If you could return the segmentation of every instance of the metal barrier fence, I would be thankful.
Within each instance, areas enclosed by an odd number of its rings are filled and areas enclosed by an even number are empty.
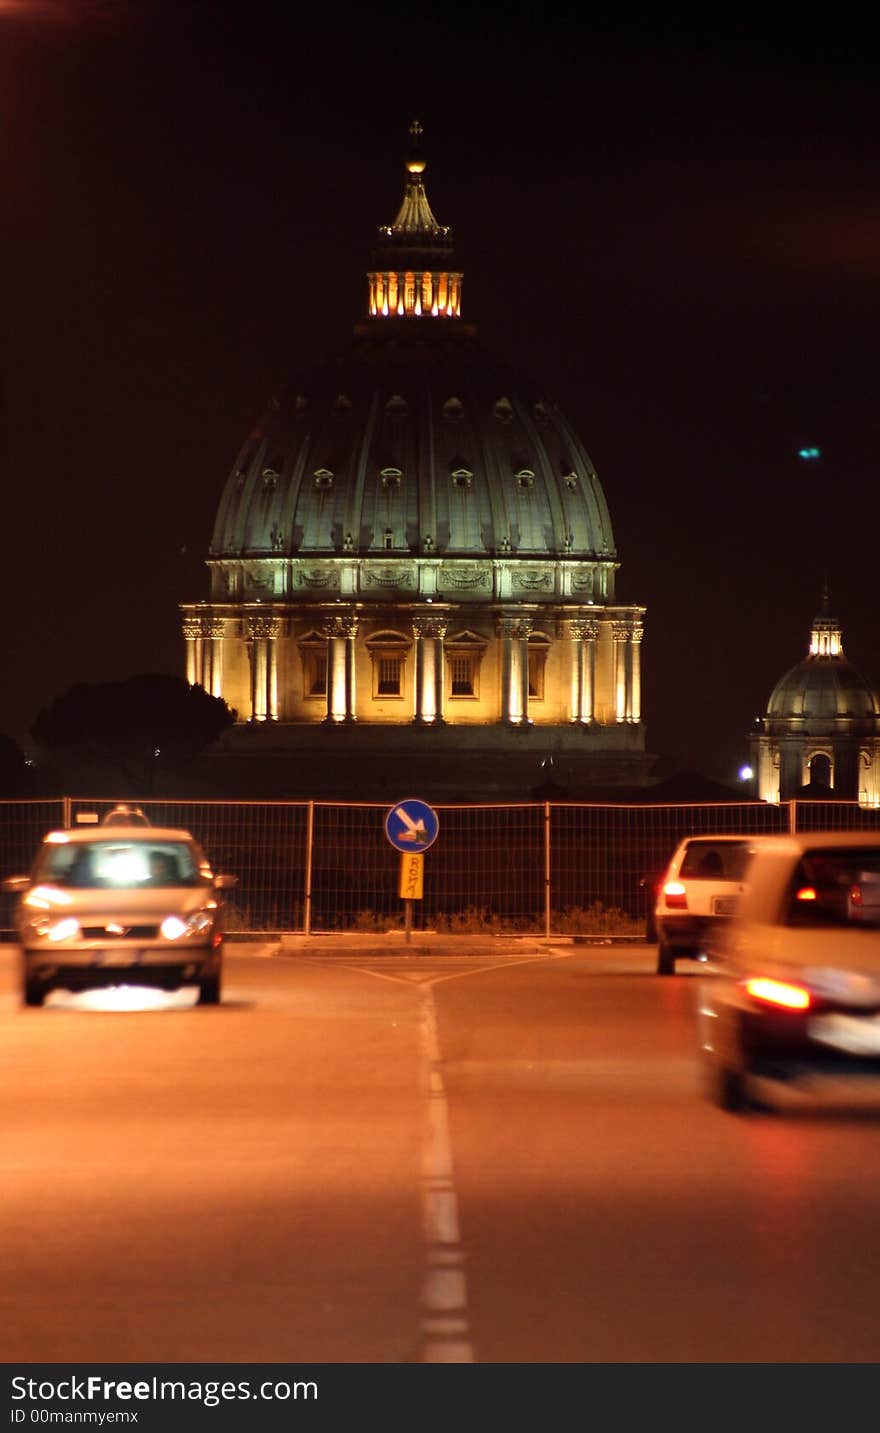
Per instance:
[[[680,838],[688,834],[721,832],[754,834],[803,829],[880,829],[880,812],[842,801],[796,802],[776,806],[758,802],[686,805],[541,803],[437,806],[440,835],[425,855],[424,898],[414,904],[413,928],[544,934],[637,934],[644,929],[652,877],[662,871]],[[230,913],[230,927],[246,934],[362,929],[382,930],[402,922],[404,905],[398,894],[399,857],[385,836],[387,805],[317,802],[172,801],[153,800],[139,802],[152,824],[188,828],[204,847],[215,869],[239,876]],[[82,813],[105,814],[115,802],[65,797],[55,799],[0,801],[0,876],[26,871],[45,832],[74,826]],[[7,938],[12,932],[12,896],[3,893],[0,930]]]

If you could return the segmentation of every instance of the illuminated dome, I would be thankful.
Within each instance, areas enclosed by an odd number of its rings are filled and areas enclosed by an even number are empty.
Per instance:
[[[843,655],[841,630],[836,620],[824,611],[814,619],[808,656],[789,670],[775,686],[768,702],[767,716],[771,718],[803,718],[807,720],[819,720],[839,717],[870,718],[880,714],[878,697],[870,685]]]
[[[785,674],[774,689],[768,703],[767,715],[771,717],[803,717],[809,720],[839,717],[871,717],[878,714],[877,696],[866,681],[846,659],[807,659],[797,664]]]
[[[332,779],[351,797],[392,778],[422,792],[520,793],[548,778],[571,785],[638,784],[649,766],[641,713],[643,607],[618,603],[615,593],[618,562],[603,488],[580,438],[542,385],[491,355],[461,316],[463,275],[455,262],[451,230],[436,220],[426,196],[417,122],[403,172],[404,194],[394,222],[380,227],[368,270],[366,314],[340,353],[302,363],[273,396],[237,455],[220,497],[209,548],[210,600],[181,604],[188,679],[227,701],[238,719],[222,745],[247,756],[252,790],[261,753],[269,786],[276,792],[285,756],[326,789]]]
[[[462,279],[453,262],[451,231],[436,222],[423,187],[424,161],[416,150],[405,163],[405,195],[394,224],[382,227],[369,276],[369,318],[357,326],[349,348],[325,362],[304,365],[272,399],[236,457],[219,506],[210,549],[212,558],[396,553],[401,555],[596,558],[608,563],[615,557],[611,523],[599,477],[577,434],[542,387],[487,354],[460,315]]]
[[[880,701],[875,690],[844,656],[841,626],[830,613],[827,591],[823,592],[822,607],[812,624],[808,655],[784,674],[771,693],[765,714],[750,739],[754,767],[758,770],[758,793],[761,799],[772,801],[831,795],[873,806],[880,804]]]

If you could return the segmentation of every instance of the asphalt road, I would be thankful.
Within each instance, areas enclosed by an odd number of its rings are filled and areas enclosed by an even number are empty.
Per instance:
[[[0,1360],[18,1362],[403,1363],[775,1363],[876,1362],[880,1349],[876,1296],[880,1241],[875,1192],[880,1182],[880,1088],[787,1094],[777,1114],[737,1118],[702,1100],[695,1053],[694,1016],[700,966],[660,980],[648,946],[421,939],[413,944],[319,938],[229,948],[223,1004],[196,1009],[191,991],[132,1010],[56,994],[42,1011],[19,1007],[12,950],[0,947],[0,1098],[3,1219],[0,1223]]]

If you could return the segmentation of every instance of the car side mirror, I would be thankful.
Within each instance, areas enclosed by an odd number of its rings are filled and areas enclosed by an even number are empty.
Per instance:
[[[238,876],[230,874],[219,874],[214,877],[214,887],[219,891],[230,890],[235,888],[238,884]]]
[[[15,875],[4,878],[2,882],[2,890],[10,892],[19,892],[27,888],[30,884],[30,877],[26,875]]]

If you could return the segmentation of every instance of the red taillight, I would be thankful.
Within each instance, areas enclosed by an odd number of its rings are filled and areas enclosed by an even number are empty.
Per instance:
[[[768,978],[755,977],[745,980],[745,989],[750,996],[760,1002],[794,1010],[807,1010],[811,1004],[811,993],[804,987]]]
[[[666,907],[672,909],[688,909],[687,903],[686,888],[684,884],[678,881],[667,881],[663,887],[663,894]]]
[[[850,890],[850,901],[852,906],[860,909],[863,905],[863,899],[861,887],[858,885],[853,885]]]

